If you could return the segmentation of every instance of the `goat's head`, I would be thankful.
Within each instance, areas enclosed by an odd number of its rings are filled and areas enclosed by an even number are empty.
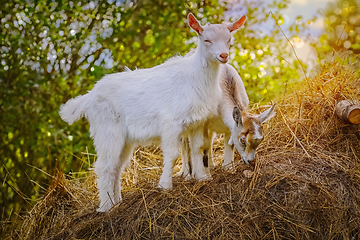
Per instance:
[[[255,159],[256,149],[263,139],[263,129],[262,124],[267,121],[271,119],[276,114],[275,109],[275,104],[265,111],[258,115],[251,115],[246,112],[246,110],[240,110],[236,105],[233,111],[233,117],[235,121],[235,125],[231,132],[231,137],[229,141],[230,146],[234,144],[236,148],[241,156],[242,160],[247,164],[249,164]]]
[[[188,17],[188,21],[189,25],[192,29],[196,31],[199,37],[199,47],[205,49],[204,53],[206,57],[213,61],[217,61],[221,63],[227,63],[229,54],[229,49],[231,41],[231,32],[235,31],[243,25],[246,20],[246,16],[245,15],[237,21],[233,23],[227,24],[208,24],[202,27],[193,14],[189,13]]]

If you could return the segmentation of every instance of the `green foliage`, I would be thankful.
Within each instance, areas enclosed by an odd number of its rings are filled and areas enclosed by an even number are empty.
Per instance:
[[[320,37],[319,41],[314,45],[317,51],[320,59],[324,59],[328,60],[336,53],[343,53],[345,52],[350,55],[354,62],[358,59],[358,54],[360,54],[360,8],[358,1],[354,0],[338,0],[338,1],[330,4],[322,14],[325,20],[325,33]],[[355,65],[358,69],[360,65],[359,63]]]
[[[2,157],[0,167],[0,180],[3,186],[0,190],[0,209],[6,209],[5,216],[12,211],[30,207],[41,194],[51,179],[44,173],[52,175],[59,170],[68,173],[90,166],[72,156],[80,156],[88,146],[90,154],[95,152],[89,135],[87,120],[82,120],[71,126],[62,121],[58,114],[59,107],[69,99],[87,92],[104,74],[121,71],[127,66],[131,69],[152,67],[177,54],[185,55],[191,48],[195,47],[195,43],[184,44],[195,35],[186,24],[186,17],[189,12],[195,13],[202,23],[218,23],[222,21],[224,7],[214,0],[186,2],[182,1],[148,0],[129,2],[100,0],[96,3],[87,1],[55,1],[45,0],[31,1],[13,0],[1,5],[0,12],[1,29],[0,50],[1,57],[0,68],[0,139],[0,153]],[[235,43],[231,50],[232,64],[236,67],[244,81],[251,101],[256,102],[262,99],[269,100],[284,90],[285,85],[293,79],[298,79],[296,63],[294,67],[284,60],[292,55],[288,44],[275,28],[268,34],[262,34],[250,26],[267,22],[268,7],[261,7],[264,2],[259,1],[248,6],[248,20],[244,28],[235,34]],[[288,1],[281,0],[267,5],[272,8],[277,19],[281,16],[275,11],[285,7]]]
[[[262,100],[266,102],[285,92],[288,85],[298,80],[300,76],[297,70],[300,70],[299,65],[299,61],[295,59],[294,54],[288,41],[282,34],[279,28],[283,22],[282,17],[278,11],[287,6],[287,1],[275,1],[267,6],[277,10],[272,10],[275,17],[271,18],[267,7],[260,8],[253,6],[248,8],[247,21],[244,28],[237,32],[234,36],[239,43],[234,45],[231,49],[234,59],[232,63],[241,75],[251,102],[256,103]],[[265,34],[260,30],[252,26],[260,26],[264,24],[269,32]]]
[[[186,14],[200,7],[208,15],[221,14],[221,10],[215,10],[214,1],[183,4],[183,1],[143,1],[136,3],[119,4],[119,2],[101,1],[97,4],[86,1],[48,1],[42,0],[34,2],[15,0],[1,5],[1,41],[0,90],[1,128],[0,153],[2,157],[0,168],[1,183],[5,185],[0,191],[0,199],[1,209],[6,209],[9,214],[13,208],[18,211],[20,207],[29,207],[42,191],[41,186],[46,186],[50,179],[44,172],[52,175],[58,169],[68,172],[79,170],[83,164],[71,154],[78,155],[88,147],[90,152],[94,152],[92,141],[89,137],[87,121],[69,126],[61,120],[58,114],[59,106],[70,98],[86,93],[104,74],[123,70],[126,65],[130,68],[142,67],[151,67],[161,63],[175,54],[187,52],[192,47],[183,43],[193,35],[186,25]]]

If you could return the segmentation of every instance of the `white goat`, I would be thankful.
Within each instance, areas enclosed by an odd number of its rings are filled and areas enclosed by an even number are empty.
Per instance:
[[[204,138],[203,161],[207,172],[209,173],[209,168],[213,167],[212,154],[212,142],[214,133],[224,134],[224,156],[223,167],[229,167],[233,166],[234,158],[234,151],[233,146],[235,145],[241,156],[243,161],[248,164],[254,160],[257,147],[263,139],[263,135],[262,124],[270,119],[276,114],[274,110],[275,104],[270,108],[259,115],[251,115],[246,111],[249,101],[243,82],[235,69],[229,64],[221,65],[220,74],[220,85],[222,92],[222,97],[219,103],[217,115],[212,115],[206,122],[204,128]],[[196,166],[192,166],[191,158],[189,154],[191,150],[186,138],[184,138],[182,148],[182,167],[177,175],[182,175],[189,179],[197,170]]]
[[[123,170],[130,161],[134,147],[151,142],[160,143],[163,153],[163,170],[159,183],[159,187],[165,189],[172,189],[172,177],[174,162],[179,154],[180,141],[183,133],[189,136],[191,149],[200,149],[203,143],[202,134],[202,125],[209,115],[216,113],[218,104],[217,99],[221,97],[221,91],[219,85],[219,67],[228,61],[228,56],[231,33],[241,27],[246,20],[246,16],[231,24],[210,24],[202,27],[193,15],[188,14],[188,25],[198,33],[198,44],[196,53],[189,57],[175,57],[162,64],[149,69],[144,69],[107,75],[100,80],[89,93],[70,100],[60,108],[60,114],[63,120],[71,124],[84,115],[90,123],[90,132],[93,139],[98,158],[94,166],[98,179],[97,183],[99,191],[100,205],[99,211],[107,211],[115,204],[121,202],[121,177]],[[191,157],[197,171],[193,176],[200,180],[208,177],[202,163],[202,153],[194,150]]]

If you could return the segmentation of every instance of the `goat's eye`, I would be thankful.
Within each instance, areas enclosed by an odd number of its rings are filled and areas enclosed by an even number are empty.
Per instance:
[[[231,39],[229,39],[227,43],[230,43]]]
[[[244,139],[240,139],[240,142],[245,145],[245,140]]]
[[[213,43],[209,40],[203,40],[207,43]]]

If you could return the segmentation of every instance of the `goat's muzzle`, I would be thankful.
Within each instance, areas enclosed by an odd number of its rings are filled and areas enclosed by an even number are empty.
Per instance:
[[[228,58],[228,54],[226,53],[221,53],[217,59],[219,60],[217,61],[221,61],[220,62],[225,64],[226,62],[227,64]]]

